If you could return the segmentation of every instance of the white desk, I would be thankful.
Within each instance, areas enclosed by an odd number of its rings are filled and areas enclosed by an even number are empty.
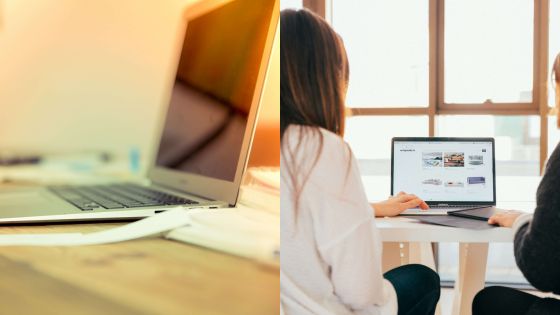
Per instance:
[[[476,293],[484,287],[488,250],[488,243],[493,242],[512,242],[513,234],[510,228],[497,228],[486,230],[472,230],[424,224],[408,218],[398,217],[377,219],[377,226],[379,227],[384,244],[383,267],[385,271],[404,264],[413,263],[420,263],[435,269],[435,263],[431,243],[438,242],[459,242],[459,272],[456,279],[452,314],[471,314],[472,301]],[[496,178],[498,207],[512,209],[517,209],[532,212],[535,201],[535,194],[540,178],[536,177],[509,176]],[[384,200],[389,195],[390,187],[390,178],[378,176],[363,176],[363,181],[369,201]]]

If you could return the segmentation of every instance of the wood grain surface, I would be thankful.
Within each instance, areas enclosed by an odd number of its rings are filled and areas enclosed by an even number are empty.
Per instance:
[[[248,260],[161,238],[150,238],[115,244],[73,247],[0,247],[0,306],[3,314],[247,314],[279,314],[279,272],[277,268],[261,265]],[[94,224],[74,224],[35,226],[16,226],[0,227],[0,234],[13,233],[50,233],[91,232],[117,226],[123,223],[98,223]]]

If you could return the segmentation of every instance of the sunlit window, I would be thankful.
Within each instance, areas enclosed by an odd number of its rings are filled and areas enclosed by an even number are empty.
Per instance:
[[[332,0],[332,25],[343,38],[350,63],[350,80],[347,98],[347,105],[353,107],[426,107],[428,103],[428,63],[429,59],[428,40],[428,0],[393,1],[379,0],[364,0],[358,1]]]
[[[287,8],[294,9],[299,9],[303,7],[302,4],[302,0],[281,0],[280,3],[280,10],[289,9]]]
[[[493,116],[489,115],[477,116],[462,116],[455,115],[451,116],[439,116],[437,122],[438,136],[473,137],[495,137],[496,163],[497,176],[517,175],[530,176],[537,176],[539,173],[539,150],[540,124],[538,116]]]
[[[347,119],[346,124],[345,140],[349,143],[356,157],[360,160],[361,170],[363,174],[372,175],[381,175],[388,176],[390,173],[391,141],[392,137],[403,136],[428,136],[428,118],[425,116],[356,116]]]
[[[532,101],[533,51],[533,9],[534,2],[530,0],[468,0],[445,0],[445,7],[445,103],[482,103],[489,100],[495,103],[501,102],[512,103]]]

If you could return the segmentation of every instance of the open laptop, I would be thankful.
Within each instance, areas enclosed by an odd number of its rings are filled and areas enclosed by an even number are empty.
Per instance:
[[[174,57],[176,69],[169,78],[169,93],[161,114],[159,126],[160,135],[148,174],[148,178],[140,183],[117,183],[106,185],[84,186],[66,186],[4,189],[0,191],[0,224],[16,223],[134,219],[149,216],[173,207],[180,206],[187,208],[215,208],[232,206],[236,204],[243,173],[246,167],[262,92],[278,20],[278,0],[265,0],[255,2],[251,0],[202,0],[188,10],[176,44],[177,49]]]
[[[401,215],[446,215],[448,211],[496,205],[494,138],[469,138],[413,137],[405,138],[397,137],[392,139],[391,182],[391,195],[397,194],[401,191],[414,194],[423,199],[430,206],[430,210],[422,210],[418,208],[405,210]]]

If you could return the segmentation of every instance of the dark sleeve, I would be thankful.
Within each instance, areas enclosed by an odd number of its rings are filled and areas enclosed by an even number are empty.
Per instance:
[[[560,293],[560,145],[555,149],[548,162],[545,173],[537,191],[537,203],[532,222],[521,227],[515,235],[514,243],[515,257],[518,266],[528,281],[536,288],[542,291]]]

